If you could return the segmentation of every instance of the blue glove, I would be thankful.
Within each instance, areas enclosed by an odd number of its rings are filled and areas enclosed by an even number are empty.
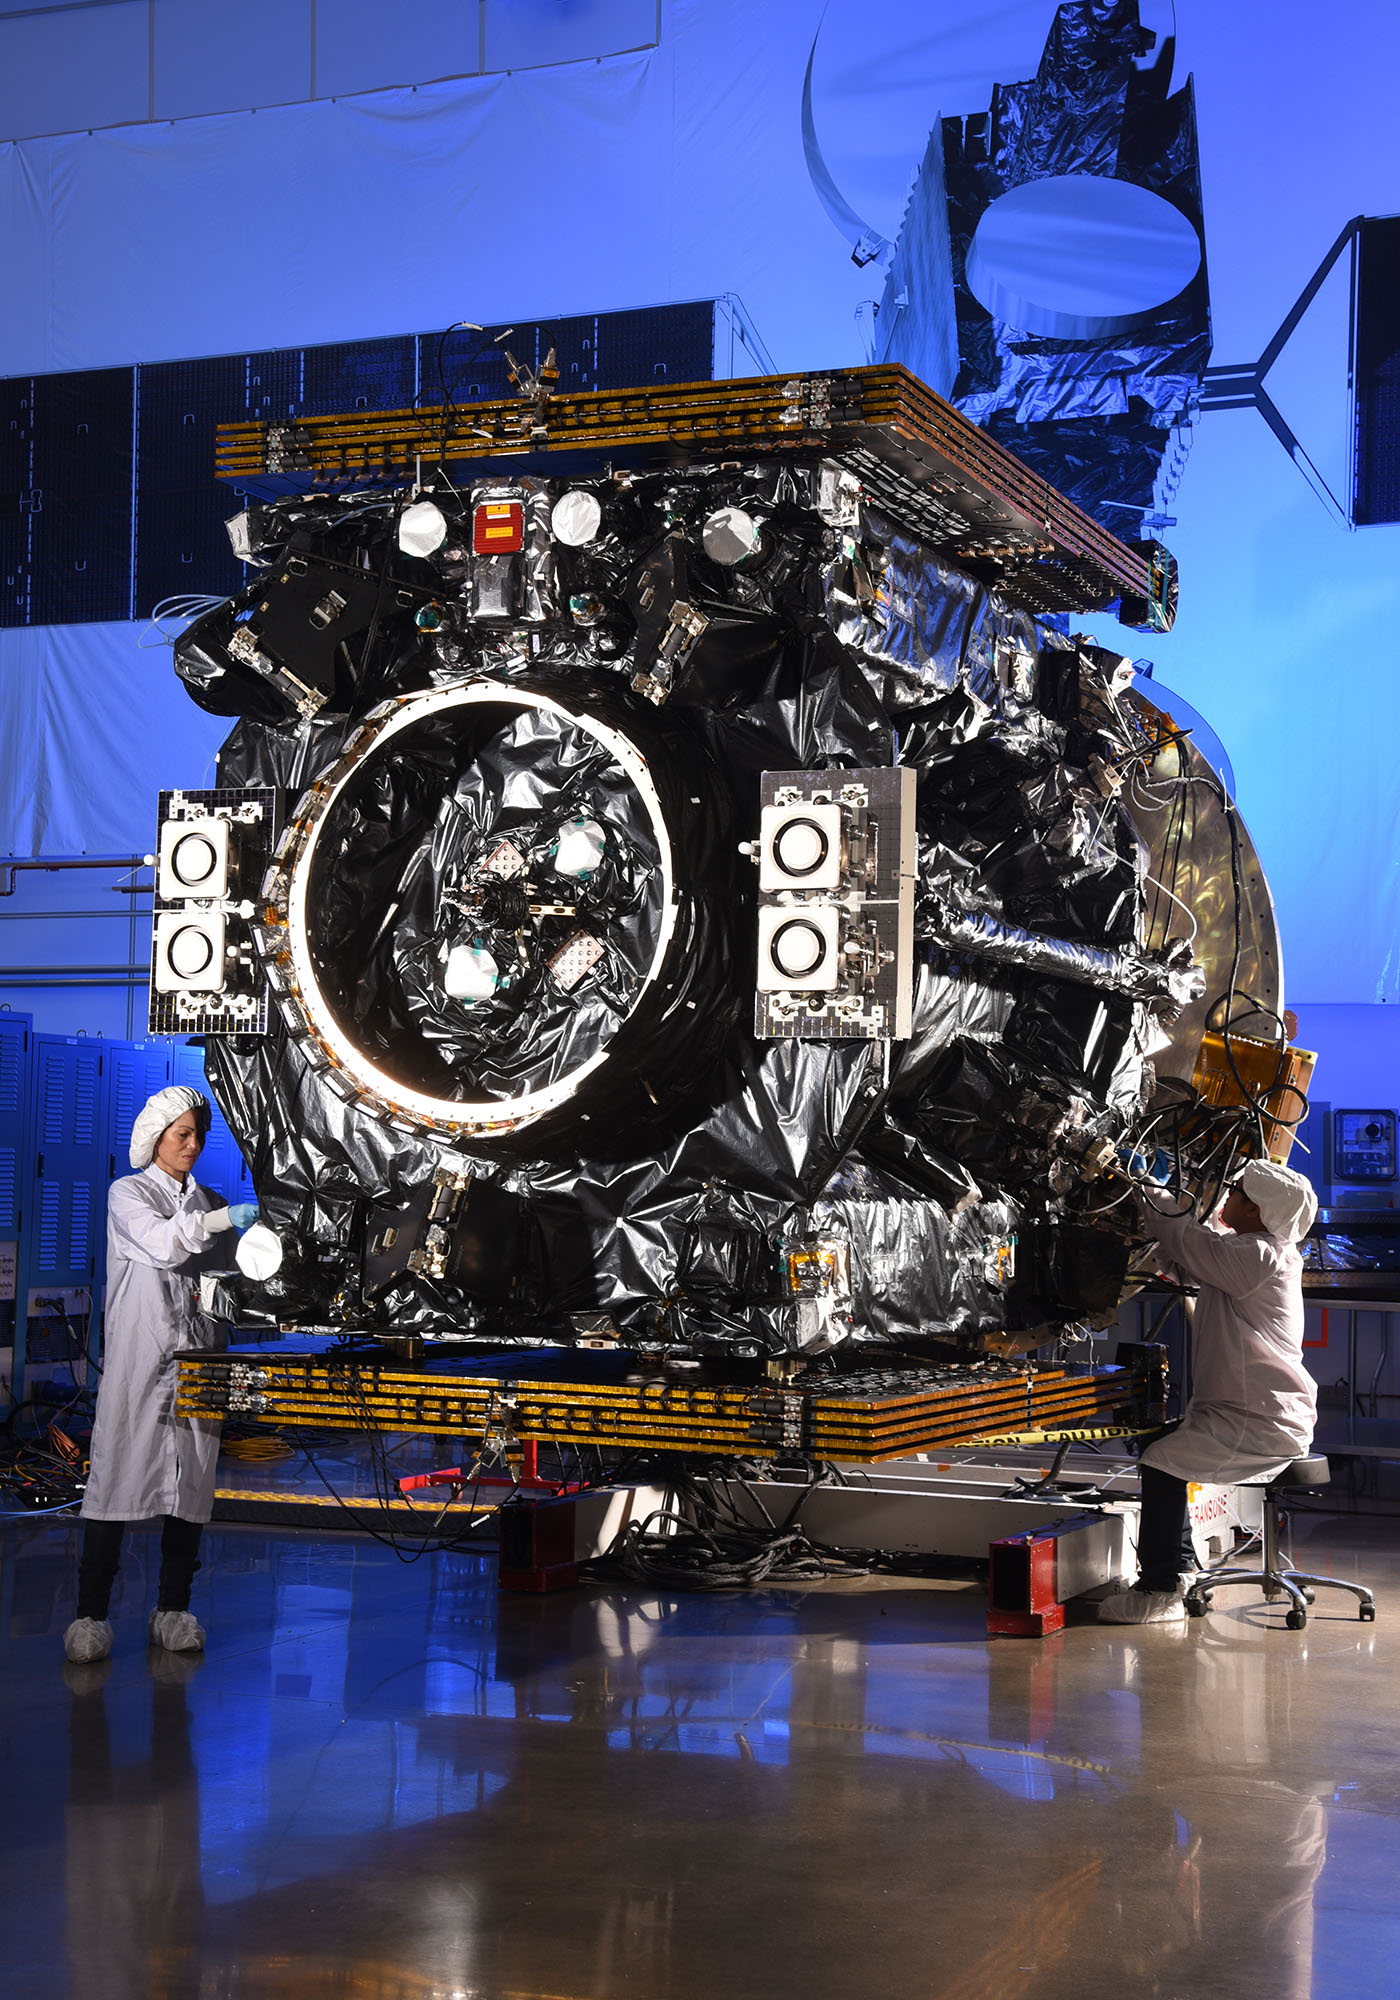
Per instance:
[[[240,1231],[246,1230],[259,1216],[259,1207],[256,1202],[229,1204],[228,1212],[233,1226]]]
[[[1118,1149],[1117,1158],[1130,1177],[1140,1180],[1147,1179],[1162,1186],[1170,1179],[1171,1167],[1169,1156],[1162,1149],[1157,1149],[1151,1158],[1126,1144]]]

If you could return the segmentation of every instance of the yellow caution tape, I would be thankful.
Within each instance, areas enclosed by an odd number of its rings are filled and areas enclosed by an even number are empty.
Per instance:
[[[1126,1438],[1147,1435],[1151,1429],[1160,1427],[1101,1426],[1070,1429],[1052,1429],[977,1436],[949,1449],[961,1449],[996,1447],[1021,1447],[1060,1442],[1095,1442],[1116,1438]]]

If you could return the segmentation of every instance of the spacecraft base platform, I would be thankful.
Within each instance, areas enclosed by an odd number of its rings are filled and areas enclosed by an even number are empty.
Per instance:
[[[1001,1442],[1084,1430],[1132,1432],[1161,1422],[1165,1391],[1163,1349],[1127,1346],[1119,1364],[1082,1370],[989,1360],[885,1367],[842,1375],[813,1374],[780,1381],[722,1382],[671,1370],[648,1373],[631,1354],[538,1350],[452,1359],[435,1352],[416,1360],[395,1359],[379,1348],[280,1343],[274,1346],[180,1355],[176,1413],[189,1419],[320,1430],[448,1436],[478,1442],[479,1452],[506,1459],[512,1449],[533,1443],[767,1460],[791,1457],[870,1465],[946,1446]]]

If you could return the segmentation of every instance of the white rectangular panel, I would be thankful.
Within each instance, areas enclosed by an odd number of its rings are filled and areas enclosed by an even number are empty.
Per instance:
[[[485,0],[485,68],[489,71],[523,68],[598,57],[656,45],[658,12],[656,0]]]
[[[229,821],[206,816],[197,818],[167,820],[160,828],[156,893],[162,901],[218,900],[227,894],[229,873]]]
[[[144,0],[119,0],[119,4],[59,13],[0,17],[0,141],[87,129],[144,120],[148,112],[148,10]]]
[[[834,905],[808,902],[790,905],[762,905],[758,912],[758,953],[757,986],[759,992],[832,992],[837,988],[840,964],[840,913]]]
[[[478,73],[481,36],[479,7],[464,0],[398,0],[392,11],[392,32],[386,32],[384,0],[318,0],[315,69],[315,95],[324,98]]]
[[[759,891],[769,893],[786,889],[832,891],[840,885],[842,869],[841,808],[835,803],[763,806],[761,814]]]
[[[219,112],[229,112],[304,100],[310,95],[311,33],[309,0],[201,0],[155,0],[155,116],[163,120]]]
[[[222,912],[192,909],[187,913],[165,913],[156,917],[153,954],[153,983],[156,993],[213,993],[223,991],[227,982],[225,961],[226,925]]]

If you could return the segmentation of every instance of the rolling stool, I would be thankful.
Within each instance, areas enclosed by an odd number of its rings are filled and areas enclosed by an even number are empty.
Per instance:
[[[1289,1491],[1318,1488],[1330,1483],[1330,1470],[1326,1455],[1316,1454],[1297,1459],[1270,1480],[1239,1482],[1263,1489],[1262,1551],[1260,1568],[1218,1567],[1204,1574],[1188,1587],[1185,1597],[1186,1610],[1193,1617],[1204,1615],[1214,1589],[1224,1583],[1252,1582],[1261,1586],[1267,1600],[1287,1596],[1291,1601],[1285,1622],[1290,1629],[1303,1629],[1307,1620],[1307,1605],[1314,1601],[1316,1588],[1330,1587],[1352,1592],[1359,1600],[1359,1619],[1374,1621],[1375,1609],[1372,1593],[1366,1587],[1337,1578],[1303,1574],[1281,1565],[1279,1545],[1279,1502]]]

